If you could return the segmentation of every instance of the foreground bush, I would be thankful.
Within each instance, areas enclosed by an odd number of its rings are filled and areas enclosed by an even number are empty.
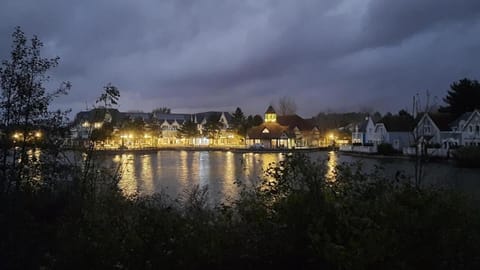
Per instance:
[[[238,199],[227,204],[210,207],[207,203],[207,191],[197,187],[175,201],[163,195],[125,198],[115,186],[92,193],[80,193],[68,186],[51,189],[29,190],[1,197],[0,229],[5,233],[0,246],[0,269],[71,269],[112,269],[205,268],[248,269],[261,267],[343,269],[480,269],[480,215],[469,199],[453,191],[413,186],[407,179],[403,182],[393,181],[382,176],[382,170],[364,173],[359,166],[340,166],[334,182],[325,181],[324,167],[302,156],[288,156],[285,161],[271,167],[262,181],[252,187],[244,187]]]
[[[462,167],[479,168],[480,168],[480,146],[465,146],[455,150],[453,153],[453,156],[458,166]]]

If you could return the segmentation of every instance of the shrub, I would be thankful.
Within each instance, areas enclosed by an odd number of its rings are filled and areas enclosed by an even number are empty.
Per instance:
[[[390,155],[398,153],[398,151],[394,149],[392,145],[387,143],[382,143],[377,146],[377,150],[378,154],[385,155]]]

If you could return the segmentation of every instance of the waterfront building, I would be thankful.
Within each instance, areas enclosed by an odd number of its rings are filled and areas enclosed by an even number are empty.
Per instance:
[[[272,106],[269,106],[265,113],[264,121],[261,125],[250,128],[247,133],[247,146],[254,147],[269,148],[273,149],[278,148],[313,147],[318,147],[320,144],[320,133],[317,127],[307,120],[297,115],[292,115],[278,116]]]

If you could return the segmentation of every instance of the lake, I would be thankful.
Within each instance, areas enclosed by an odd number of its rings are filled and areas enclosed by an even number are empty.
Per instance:
[[[263,177],[263,172],[270,164],[282,160],[284,156],[279,153],[238,153],[218,151],[157,151],[159,152],[146,154],[134,153],[106,156],[108,166],[120,166],[122,175],[119,185],[125,194],[132,194],[149,195],[163,191],[170,196],[175,197],[195,185],[208,186],[210,198],[217,202],[229,198],[235,198],[238,193],[238,188],[234,181],[242,181],[246,183],[258,181],[259,177]],[[444,186],[467,192],[480,199],[480,169],[457,168],[447,161],[442,162],[427,163],[424,168],[424,183],[439,186]],[[325,163],[327,176],[331,175],[336,166],[343,163],[349,163],[362,162],[365,171],[373,170],[377,165],[383,168],[386,175],[394,178],[398,170],[406,175],[413,176],[414,172],[414,163],[410,160],[398,158],[380,158],[352,156],[338,152],[315,152],[307,154],[313,159]]]

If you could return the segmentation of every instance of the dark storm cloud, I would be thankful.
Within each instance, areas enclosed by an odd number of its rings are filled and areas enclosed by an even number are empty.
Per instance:
[[[480,46],[480,2],[472,0],[403,0],[288,1],[260,0],[234,1],[207,0],[131,1],[124,0],[108,1],[35,1],[6,0],[2,2],[0,13],[0,58],[5,59],[8,55],[11,33],[17,24],[29,34],[37,34],[45,44],[45,54],[61,56],[61,64],[53,73],[55,80],[70,80],[74,86],[70,95],[59,100],[59,104],[78,110],[93,102],[104,84],[111,81],[122,90],[121,108],[150,110],[159,106],[169,106],[177,110],[233,109],[238,105],[250,113],[261,113],[269,103],[284,95],[292,96],[297,102],[301,114],[308,116],[327,109],[349,110],[369,107],[384,111],[410,107],[411,96],[428,88],[433,95],[443,96],[450,82],[465,77],[479,78],[478,53]]]

